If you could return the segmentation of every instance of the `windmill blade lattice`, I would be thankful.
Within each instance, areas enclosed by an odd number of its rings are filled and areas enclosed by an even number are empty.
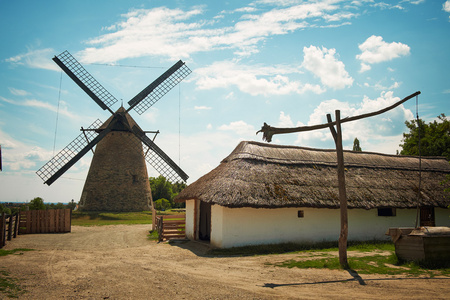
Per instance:
[[[65,166],[68,162],[91,142],[98,134],[94,131],[85,131],[79,135],[69,144],[48,162],[37,171],[36,173],[42,180],[47,181],[51,177],[59,170]],[[101,121],[97,119],[87,129],[96,129],[103,125]]]
[[[162,150],[149,138],[140,130],[135,126],[132,129],[133,133],[142,141],[143,153],[147,162],[159,172],[163,176],[173,183],[180,182],[186,182],[189,177],[166,153]]]
[[[132,99],[127,103],[131,106],[126,110],[129,111],[134,108],[139,115],[143,113],[186,77],[192,72],[185,64],[185,63],[180,60],[158,78],[149,85]]]
[[[104,110],[108,110],[112,113],[110,107],[118,101],[112,94],[111,94],[88,72],[84,68],[68,51],[64,51],[64,52],[53,58],[53,59],[69,77],[73,80]]]

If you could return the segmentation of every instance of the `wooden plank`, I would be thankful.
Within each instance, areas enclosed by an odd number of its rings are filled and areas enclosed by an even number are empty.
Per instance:
[[[71,212],[73,212],[69,209],[64,209],[63,212],[65,216],[65,221],[64,232],[71,232]]]
[[[55,217],[56,213],[54,209],[48,211],[48,222],[49,226],[48,231],[49,233],[53,233],[56,232],[55,221]]]

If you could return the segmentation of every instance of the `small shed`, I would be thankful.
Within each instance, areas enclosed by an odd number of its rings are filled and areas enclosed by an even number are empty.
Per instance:
[[[243,141],[213,170],[188,186],[174,200],[178,202],[186,201],[186,234],[189,239],[209,240],[214,247],[225,247],[286,242],[309,242],[334,241],[338,239],[340,225],[336,151],[301,147],[276,145],[249,141]],[[345,169],[348,203],[349,240],[389,239],[384,233],[391,227],[414,227],[418,202],[419,176],[419,157],[403,156],[364,152],[344,151]],[[443,189],[450,186],[449,182],[442,184],[450,172],[450,163],[444,158],[438,157],[421,158],[421,173],[420,222],[422,226],[450,226],[449,196]]]

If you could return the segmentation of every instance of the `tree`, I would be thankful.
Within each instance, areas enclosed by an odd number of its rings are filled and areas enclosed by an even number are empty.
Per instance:
[[[30,201],[29,205],[28,205],[30,210],[45,210],[46,208],[46,207],[42,198],[38,197],[37,197]]]
[[[153,202],[154,201],[164,198],[170,201],[174,198],[173,197],[172,184],[164,177],[160,175],[158,178],[150,177],[150,184],[152,195]]]
[[[423,156],[444,156],[450,161],[450,121],[446,118],[445,114],[441,114],[437,119],[427,125],[422,119],[416,120],[406,121],[405,124],[409,130],[409,133],[403,133],[403,143],[399,146],[403,148],[400,153],[402,155],[419,155],[419,133],[420,135],[420,154]]]
[[[11,213],[11,209],[5,206],[0,203],[0,216],[3,213],[7,214],[5,215],[10,215]]]
[[[163,176],[156,177],[158,178],[152,177],[149,178],[153,201],[155,202],[160,199],[165,199],[169,202],[171,207],[176,208],[180,208],[185,206],[185,203],[174,203],[173,201],[174,197],[178,195],[186,186],[186,184],[178,182],[173,184],[169,181]]]
[[[359,140],[355,137],[353,144],[353,151],[360,152],[362,152],[362,149],[361,149]]]

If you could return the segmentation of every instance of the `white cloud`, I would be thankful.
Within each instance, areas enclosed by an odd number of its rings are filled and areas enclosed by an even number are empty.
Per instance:
[[[262,66],[248,66],[230,61],[216,62],[209,66],[203,68],[199,68],[194,71],[194,77],[198,89],[205,90],[216,88],[228,88],[235,85],[240,91],[254,96],[259,95],[269,96],[270,95],[283,95],[295,93],[302,94],[309,91],[319,94],[323,92],[319,85],[303,84],[299,81],[292,81],[285,75],[290,74],[301,73],[298,69],[287,66],[261,67]]]
[[[217,23],[215,16],[209,20],[198,19],[205,13],[202,8],[194,8],[189,10],[171,9],[164,7],[149,9],[135,9],[123,15],[123,21],[103,28],[113,31],[87,41],[89,47],[78,54],[82,61],[88,63],[97,62],[108,63],[127,58],[155,55],[172,59],[187,58],[194,53],[217,50],[230,49],[234,50],[237,55],[246,56],[259,52],[258,45],[273,36],[287,34],[308,27],[320,27],[319,21],[332,22],[337,22],[358,16],[344,11],[335,13],[339,8],[336,4],[326,2],[288,3],[280,9],[277,2],[254,2],[252,7],[244,7],[233,12],[242,14],[239,21],[214,28],[210,25]],[[267,11],[267,5],[278,6]],[[195,22],[191,19],[196,16]],[[259,4],[264,6],[259,8]]]
[[[213,107],[203,106],[194,106],[194,109],[197,110],[211,110],[212,108]]]
[[[284,115],[286,114],[282,111],[280,112],[279,121],[276,127],[283,127],[285,128],[294,127],[294,124],[291,119],[290,115]]]
[[[44,49],[37,49],[39,50],[28,49],[28,52],[11,57],[4,61],[14,65],[22,65],[31,68],[51,70],[55,71],[59,71],[59,68],[57,66],[50,58],[55,55],[54,50],[50,48]]]
[[[242,121],[236,121],[231,123],[227,125],[221,125],[218,129],[218,130],[223,131],[231,131],[235,133],[240,136],[245,136],[254,135],[256,131],[253,125],[250,125],[245,122],[241,120]]]
[[[450,0],[447,0],[443,5],[443,10],[446,12],[450,13]],[[450,15],[449,17],[449,22],[450,20]]]
[[[375,151],[394,154],[400,144],[405,121],[410,120],[414,118],[413,113],[402,105],[381,115],[342,124],[343,143],[351,144],[356,136],[360,141],[364,151]],[[327,123],[326,116],[329,112],[335,120],[334,113],[337,109],[341,111],[341,119],[350,116],[355,116],[377,111],[387,107],[399,101],[401,99],[393,96],[393,91],[381,93],[380,97],[373,100],[365,96],[361,103],[354,105],[334,99],[324,101],[317,106],[313,113],[309,116],[308,126]],[[321,144],[319,142],[332,141],[332,137],[328,129],[299,133],[295,143],[304,146]],[[387,148],[386,141],[390,141],[389,146],[392,148]],[[392,143],[396,140],[396,144]]]
[[[0,100],[7,103],[19,106],[30,107],[34,107],[44,109],[53,112],[57,112],[60,114],[75,120],[81,120],[86,121],[84,116],[79,116],[74,114],[69,111],[64,101],[60,101],[60,106],[59,108],[47,102],[43,102],[35,99],[28,99],[21,101],[17,101],[5,98],[1,96],[0,95]]]
[[[359,49],[363,52],[361,54],[355,55],[357,59],[361,60],[361,72],[368,70],[367,66],[370,64],[378,63],[391,60],[398,57],[408,55],[410,52],[410,47],[407,45],[398,42],[386,43],[381,36],[372,35],[363,43],[359,45]]]
[[[342,89],[353,84],[353,79],[345,69],[344,63],[335,57],[336,53],[336,49],[328,49],[324,47],[320,48],[313,46],[303,48],[304,55],[304,59],[302,66],[318,77],[319,77],[322,83],[327,86],[336,89]]]
[[[24,90],[16,89],[11,87],[7,88],[9,89],[10,93],[16,96],[25,96],[30,95],[30,93]]]

